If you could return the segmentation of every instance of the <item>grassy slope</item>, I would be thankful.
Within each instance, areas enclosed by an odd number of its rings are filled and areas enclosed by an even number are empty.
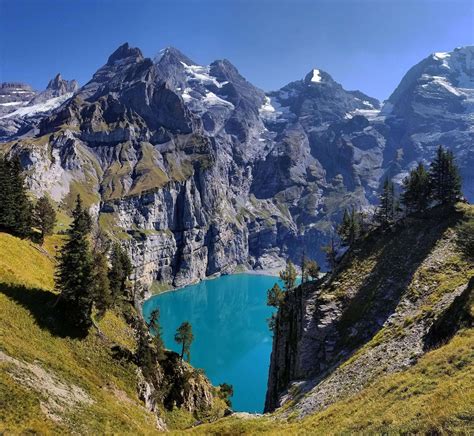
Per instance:
[[[249,419],[232,417],[195,429],[195,431],[211,434],[253,434],[259,432],[268,432],[286,434],[298,433],[327,434],[350,432],[379,433],[430,432],[471,434],[474,430],[474,371],[472,363],[474,359],[474,330],[470,329],[461,331],[447,344],[426,354],[409,370],[383,377],[356,395],[333,405],[324,411],[297,422],[287,422],[265,417]]]
[[[101,327],[109,339],[101,339],[93,332],[83,340],[66,337],[62,337],[55,332],[48,318],[51,303],[56,298],[52,292],[54,263],[52,254],[55,246],[60,245],[60,237],[56,236],[46,242],[45,247],[52,251],[42,250],[36,245],[0,232],[0,351],[20,361],[33,364],[36,371],[46,370],[59,387],[68,387],[72,392],[76,386],[84,391],[92,403],[74,404],[73,397],[70,402],[56,400],[58,404],[51,406],[51,396],[43,386],[34,391],[25,385],[25,379],[32,374],[23,372],[16,365],[0,360],[0,433],[17,433],[31,429],[45,433],[74,430],[80,433],[118,432],[122,433],[155,432],[155,417],[144,409],[136,394],[136,378],[135,369],[131,364],[118,362],[110,356],[109,346],[112,341],[129,347],[133,346],[131,332],[123,321],[110,313],[101,322]],[[49,418],[45,413],[45,404],[50,413]]]

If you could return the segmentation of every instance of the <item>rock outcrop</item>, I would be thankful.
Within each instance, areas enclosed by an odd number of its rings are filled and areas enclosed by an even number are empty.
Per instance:
[[[390,230],[375,230],[347,252],[334,272],[317,282],[305,283],[288,294],[277,316],[265,409],[270,412],[288,402],[289,406],[284,412],[301,417],[327,407],[358,392],[378,377],[410,367],[428,350],[448,339],[463,325],[472,325],[472,315],[464,309],[468,300],[472,300],[474,271],[472,261],[461,252],[456,243],[456,224],[467,217],[472,220],[472,206],[456,211],[434,209],[421,216],[408,218]]]

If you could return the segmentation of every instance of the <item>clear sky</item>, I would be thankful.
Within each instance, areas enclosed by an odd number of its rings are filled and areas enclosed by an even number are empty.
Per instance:
[[[175,46],[198,63],[205,64],[220,58],[228,58],[248,80],[265,90],[272,90],[303,77],[312,68],[320,68],[328,72],[347,89],[358,89],[381,99],[386,99],[409,68],[434,51],[448,51],[458,46],[474,44],[474,0],[0,0],[0,81],[24,81],[41,90],[58,71],[67,79],[75,78],[83,85],[123,41],[141,48],[145,56],[154,56],[162,47]]]

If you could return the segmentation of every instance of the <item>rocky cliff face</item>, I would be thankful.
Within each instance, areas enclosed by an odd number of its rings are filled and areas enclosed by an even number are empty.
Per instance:
[[[456,212],[437,209],[415,218],[410,218],[388,231],[377,230],[370,234],[346,254],[335,271],[318,282],[306,283],[288,294],[278,314],[274,335],[265,411],[271,411],[288,402],[287,412],[301,417],[323,409],[335,402],[358,392],[378,377],[405,369],[413,364],[428,350],[452,336],[461,323],[472,324],[472,317],[463,308],[472,297],[474,272],[471,260],[463,255],[456,244],[456,224],[465,219],[474,219],[472,208],[466,206]]]
[[[228,60],[218,60],[207,66],[199,65],[174,48],[166,48],[153,60],[144,57],[139,49],[124,44],[115,51],[87,84],[79,88],[58,76],[48,85],[46,102],[20,109],[0,118],[1,150],[20,155],[32,189],[38,195],[47,192],[66,209],[70,207],[76,195],[80,193],[102,227],[124,243],[130,252],[139,277],[148,283],[159,280],[177,287],[215,273],[231,272],[238,266],[253,268],[280,267],[287,257],[299,259],[302,249],[323,263],[319,247],[326,242],[343,209],[351,205],[367,208],[374,203],[381,181],[387,174],[399,181],[416,160],[431,157],[431,145],[456,132],[465,140],[459,147],[456,141],[446,143],[461,157],[470,155],[468,140],[472,126],[468,78],[474,76],[468,66],[472,47],[448,55],[457,61],[445,68],[440,60],[424,60],[423,65],[433,64],[446,79],[437,79],[424,106],[435,107],[440,99],[451,107],[440,81],[449,80],[456,93],[463,93],[450,116],[452,123],[439,122],[438,118],[412,117],[406,102],[417,102],[425,88],[418,82],[424,66],[409,73],[387,104],[381,110],[379,101],[358,91],[346,91],[324,71],[313,69],[303,79],[289,84],[278,91],[266,94],[247,81]],[[429,133],[432,125],[440,134],[435,138]],[[411,152],[414,140],[418,141],[417,154]],[[470,183],[469,168],[465,167],[466,180]]]

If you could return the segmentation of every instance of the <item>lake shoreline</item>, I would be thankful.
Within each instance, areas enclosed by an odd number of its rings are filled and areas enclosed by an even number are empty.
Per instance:
[[[273,269],[251,270],[247,270],[237,271],[230,273],[219,273],[209,276],[197,281],[184,285],[184,286],[168,289],[154,293],[149,292],[151,294],[142,300],[141,307],[148,300],[154,297],[168,293],[172,292],[176,292],[197,284],[204,281],[216,279],[222,276],[243,274],[256,275],[270,276],[274,277],[278,279],[281,268],[271,268]]]

